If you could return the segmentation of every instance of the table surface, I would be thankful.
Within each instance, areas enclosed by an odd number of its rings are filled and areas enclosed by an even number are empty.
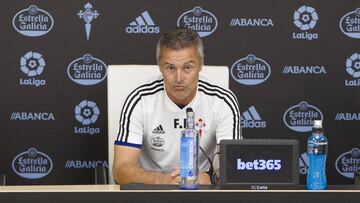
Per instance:
[[[143,190],[140,189],[134,190],[125,189],[127,190],[121,190],[121,186],[117,185],[29,185],[23,186],[0,186],[0,193],[33,192],[93,192],[296,192],[294,193],[301,192],[329,192],[344,193],[349,192],[354,193],[360,193],[360,189],[341,189],[341,186],[337,187],[340,189],[334,189],[320,190],[314,191],[316,190],[302,190],[304,189],[296,190],[225,190],[213,189],[191,190],[192,191],[186,190],[172,189],[158,190],[160,189],[154,190],[149,189]]]

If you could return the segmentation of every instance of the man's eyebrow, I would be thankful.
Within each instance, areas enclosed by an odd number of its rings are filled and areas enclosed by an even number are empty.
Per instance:
[[[184,63],[185,64],[194,63],[196,63],[192,60],[189,61]]]

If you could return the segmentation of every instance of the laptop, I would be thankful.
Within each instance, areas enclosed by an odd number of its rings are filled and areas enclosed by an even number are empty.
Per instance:
[[[289,139],[245,139],[243,140],[222,140],[220,143],[220,185],[221,189],[244,189],[257,190],[280,189],[304,189],[299,184],[299,144],[297,140]]]

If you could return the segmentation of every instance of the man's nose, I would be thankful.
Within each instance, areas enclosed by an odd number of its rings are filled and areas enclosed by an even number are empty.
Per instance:
[[[179,68],[177,69],[176,70],[176,75],[175,76],[176,82],[180,83],[181,82],[182,82],[184,75],[182,74],[184,74],[182,70]]]

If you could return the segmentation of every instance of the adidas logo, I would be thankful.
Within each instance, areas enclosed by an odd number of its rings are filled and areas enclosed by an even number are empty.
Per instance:
[[[254,106],[251,106],[248,110],[242,113],[241,120],[241,127],[244,128],[266,128],[266,121],[263,121],[260,116],[256,110]]]
[[[157,27],[147,11],[144,11],[141,15],[137,17],[134,21],[130,23],[128,27],[126,27],[126,32],[129,33],[158,33],[160,32],[160,28],[158,26]]]
[[[302,154],[301,155],[299,158],[299,174],[304,175],[306,175],[308,170],[309,164],[309,162],[308,157],[306,152]]]
[[[154,134],[165,134],[165,130],[164,132],[163,128],[161,124],[159,126],[155,128],[152,132]]]

